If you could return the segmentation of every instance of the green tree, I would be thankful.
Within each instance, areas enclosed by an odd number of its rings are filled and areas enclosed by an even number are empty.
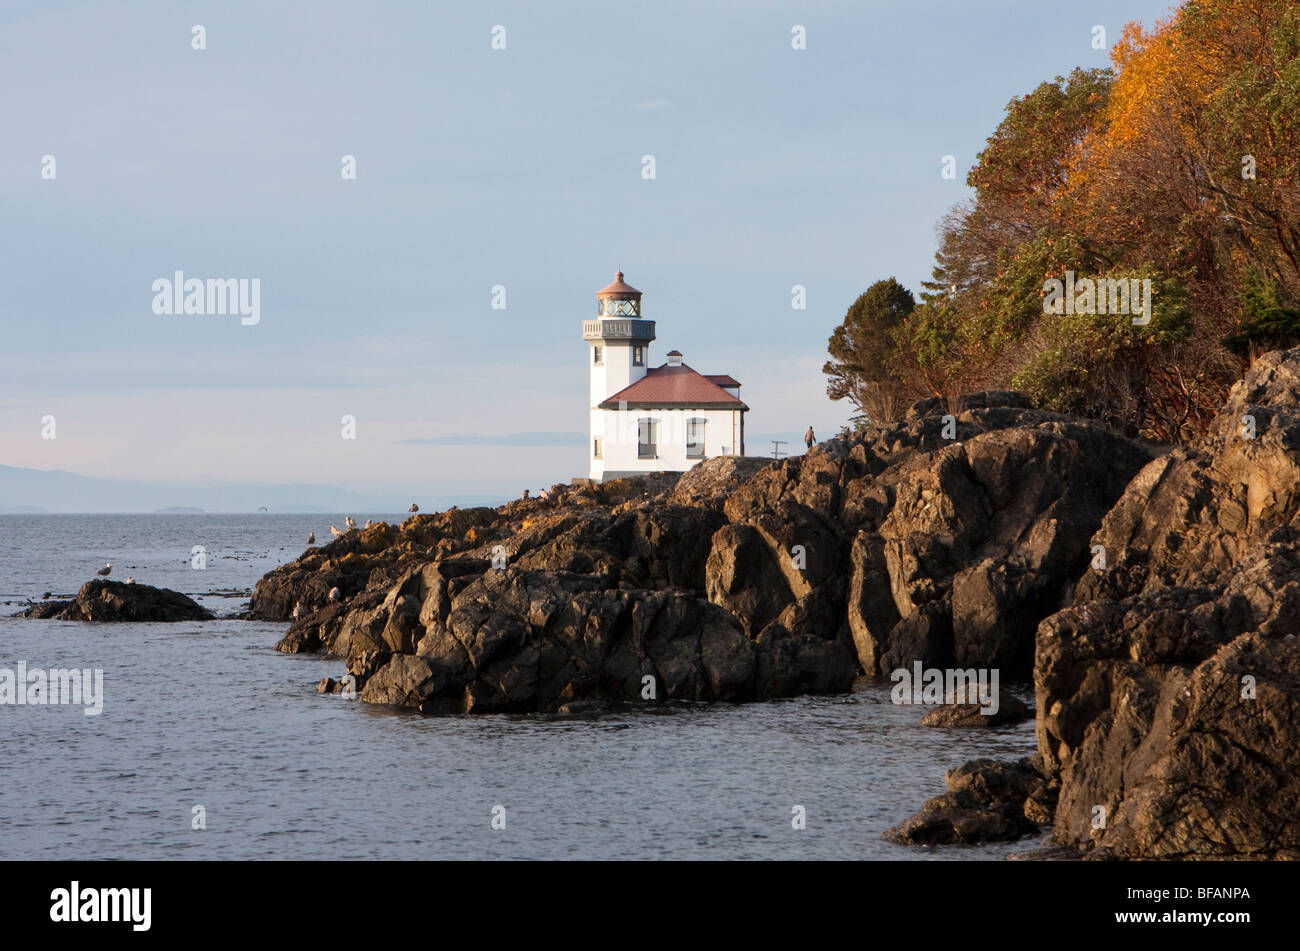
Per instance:
[[[874,283],[850,306],[842,323],[834,329],[828,343],[828,351],[832,359],[824,365],[823,372],[828,376],[827,393],[832,400],[848,399],[873,423],[886,423],[896,419],[905,407],[909,395],[906,382],[893,372],[899,348],[897,332],[916,306],[912,293],[891,277]]]
[[[1232,351],[1247,356],[1252,363],[1259,354],[1268,350],[1294,346],[1300,343],[1300,310],[1284,306],[1277,282],[1263,278],[1255,271],[1246,276],[1240,296],[1242,304],[1242,319],[1238,332],[1226,338],[1224,342]]]

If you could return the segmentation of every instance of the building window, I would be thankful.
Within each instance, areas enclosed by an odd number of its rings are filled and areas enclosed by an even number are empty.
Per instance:
[[[692,418],[687,421],[686,454],[687,458],[698,459],[704,458],[705,450],[705,430],[706,420],[702,418]]]
[[[603,438],[595,438],[593,445],[593,457],[597,459],[603,459]]]
[[[632,361],[634,366],[643,366],[645,362],[645,351],[643,346],[634,346],[632,349]]]
[[[593,365],[602,365],[602,346],[593,346]]]
[[[657,442],[656,438],[658,425],[657,421],[651,418],[639,418],[638,423],[638,459],[652,459],[657,458]]]

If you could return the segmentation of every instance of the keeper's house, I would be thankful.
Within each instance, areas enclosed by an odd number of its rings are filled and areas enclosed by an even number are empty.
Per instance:
[[[725,374],[701,374],[685,364],[679,350],[668,351],[664,364],[650,368],[650,345],[655,339],[655,321],[642,319],[641,292],[625,283],[621,271],[612,283],[598,292],[598,319],[583,321],[583,339],[587,342],[590,373],[590,422],[589,461],[590,479],[596,482],[650,472],[687,470],[712,455],[744,455],[744,415],[749,408],[739,399],[740,382]]]

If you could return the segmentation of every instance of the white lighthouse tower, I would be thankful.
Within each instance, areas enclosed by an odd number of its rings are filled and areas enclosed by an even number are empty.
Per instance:
[[[613,282],[597,292],[598,318],[583,321],[583,339],[588,344],[590,430],[589,455],[590,479],[597,482],[655,471],[685,471],[711,455],[744,455],[744,413],[749,409],[739,398],[740,383],[727,374],[703,376],[685,364],[681,352],[669,351],[665,365],[649,368],[649,346],[656,338],[654,321],[642,318],[642,292],[626,283],[620,271]]]

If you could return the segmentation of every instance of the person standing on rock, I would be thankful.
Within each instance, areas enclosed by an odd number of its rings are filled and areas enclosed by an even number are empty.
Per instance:
[[[813,428],[810,426],[805,434],[804,439],[806,446],[809,450],[813,447],[816,441]]]

